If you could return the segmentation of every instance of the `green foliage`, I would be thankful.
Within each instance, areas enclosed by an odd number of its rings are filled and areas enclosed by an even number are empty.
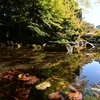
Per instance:
[[[56,42],[64,44],[68,43],[68,40],[64,39],[60,39],[62,40],[59,40]]]
[[[18,28],[20,36],[22,36],[21,33],[22,31],[24,34],[25,30],[27,31],[28,29],[31,30],[32,34],[34,34],[34,36],[46,36],[51,38],[51,40],[54,36],[56,39],[57,35],[57,32],[62,32],[60,33],[65,34],[65,37],[66,39],[71,38],[74,34],[79,35],[83,34],[83,22],[77,17],[83,12],[79,9],[78,4],[75,0],[50,0],[52,1],[46,0],[41,1],[39,0],[33,0],[35,1],[29,0],[21,0],[15,1],[7,0],[9,1],[3,0],[5,1],[0,1],[2,2],[1,9],[0,23],[5,24],[16,23],[18,27],[15,28]]]

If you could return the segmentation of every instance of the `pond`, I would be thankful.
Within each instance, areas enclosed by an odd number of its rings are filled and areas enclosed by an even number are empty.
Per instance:
[[[100,58],[99,47],[95,49],[91,50],[91,49],[78,48],[74,48],[72,53],[62,52],[53,52],[41,51],[37,51],[33,49],[31,49],[25,46],[22,47],[18,49],[10,47],[6,47],[0,48],[0,70],[1,76],[6,70],[11,69],[23,69],[24,73],[29,73],[39,78],[40,82],[39,80],[40,83],[45,81],[50,80],[53,85],[48,89],[45,91],[47,92],[42,94],[44,95],[50,93],[54,91],[56,86],[62,87],[66,86],[65,87],[69,84],[72,84],[76,82],[78,78],[79,79],[86,80],[87,82],[84,87],[89,87],[90,84],[98,84],[96,83],[100,82]],[[2,80],[0,80],[0,87],[4,87],[0,89],[4,91],[6,90],[4,85],[8,86],[7,83],[8,82],[2,84]],[[22,70],[17,74],[20,76],[22,72],[23,74]],[[15,100],[15,96],[17,98],[14,93],[14,95],[12,98]],[[29,99],[32,100],[39,100],[37,96],[36,98],[38,99]],[[36,93],[36,91],[33,86],[32,92],[34,90]],[[46,100],[48,99],[43,99],[44,98],[43,96],[42,100]],[[64,90],[64,88],[60,88],[63,90]],[[8,92],[5,94],[8,95]],[[11,79],[10,81],[13,79],[11,78],[9,79]],[[34,84],[37,85],[37,84],[38,83]],[[35,95],[37,94],[33,94]]]
[[[81,67],[83,68],[81,72],[81,77],[82,75],[85,76],[87,77],[84,79],[89,80],[88,85],[92,83],[95,84],[99,83],[100,81],[100,59],[96,59],[94,60],[93,58],[92,62],[87,64]]]

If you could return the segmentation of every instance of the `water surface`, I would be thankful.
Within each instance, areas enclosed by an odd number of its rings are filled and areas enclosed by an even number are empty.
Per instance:
[[[71,82],[75,82],[75,77],[77,77],[86,76],[85,80],[89,80],[89,83],[98,83],[100,80],[100,71],[99,54],[99,50],[97,51],[93,51],[77,49],[74,49],[73,53],[68,54],[67,52],[55,52],[37,51],[33,50],[35,49],[30,49],[27,47],[22,47],[18,49],[10,47],[3,47],[5,48],[0,48],[0,71],[1,71],[12,68],[18,68],[27,69],[36,67],[43,70],[42,71],[41,73],[40,71],[40,75],[44,74],[42,75],[49,77],[53,75],[59,75],[59,77],[64,78],[66,81]],[[48,73],[43,73],[46,71]]]

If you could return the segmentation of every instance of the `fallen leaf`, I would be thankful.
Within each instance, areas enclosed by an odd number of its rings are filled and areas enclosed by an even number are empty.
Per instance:
[[[61,96],[57,93],[59,92],[52,92],[54,93],[50,93],[48,96],[49,99],[59,99]]]
[[[56,86],[56,91],[60,91],[61,87],[60,86]]]
[[[68,93],[68,97],[72,100],[72,99],[75,100],[82,100],[82,94],[81,93],[77,91],[77,92],[74,93],[70,92]]]
[[[18,78],[21,79],[23,75],[23,73],[22,73],[18,75]]]
[[[26,76],[26,78],[24,74],[24,77],[22,74],[21,78],[16,79],[19,80],[24,81],[28,81],[34,78],[36,78],[36,76]]]
[[[100,89],[98,88],[89,88],[92,90],[96,91],[100,91]]]
[[[14,96],[10,96],[15,100],[20,100],[20,99]]]
[[[67,94],[68,96],[71,100],[82,100],[82,95],[76,88],[71,85],[69,85],[69,89],[72,91],[68,92],[65,92],[66,96]]]
[[[9,78],[11,74],[6,74],[8,75],[4,75],[3,78],[5,79],[9,79]]]
[[[46,88],[51,86],[51,83],[49,82],[43,82],[41,83],[37,85],[36,84],[36,89],[41,90],[45,90]]]
[[[26,82],[25,84],[30,84],[30,85],[35,83],[39,81],[39,78],[35,77],[33,77],[33,78]]]
[[[12,81],[14,77],[12,74],[10,77],[9,75],[9,80]]]

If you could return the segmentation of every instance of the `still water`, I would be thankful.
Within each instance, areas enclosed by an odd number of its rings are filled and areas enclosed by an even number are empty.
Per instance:
[[[35,50],[25,46],[24,46],[20,48],[10,47],[1,47],[0,50],[0,97],[1,100],[9,100],[18,98],[18,100],[41,100],[48,100],[47,97],[50,93],[60,90],[64,92],[68,90],[67,89],[66,87],[70,84],[75,84],[80,87],[81,90],[84,90],[86,88],[90,88],[88,87],[92,84],[98,84],[100,81],[100,49],[99,47],[94,49],[85,49],[80,47],[73,48],[73,52],[66,52],[68,51],[62,52],[51,52],[40,50]],[[40,87],[38,89],[36,87],[37,86],[40,84],[41,85],[42,82],[46,83],[42,86],[38,86]],[[42,87],[42,92],[41,90],[37,90],[41,89]],[[24,81],[23,79],[22,77],[24,77]],[[59,100],[63,100],[65,99],[61,99]],[[32,78],[29,80],[27,79]],[[48,80],[49,82],[49,83],[47,82]],[[19,81],[18,79],[19,77]],[[5,95],[6,93],[6,97]]]
[[[0,48],[0,72],[1,72],[8,69],[13,68],[18,68],[27,69],[37,67],[37,68],[46,70],[49,73],[43,73],[47,75],[43,75],[48,77],[52,75],[58,75],[59,73],[61,74],[60,77],[62,77],[68,81],[71,82],[75,81],[76,76],[77,77],[80,77],[85,76],[85,79],[88,80],[89,80],[89,84],[92,83],[96,83],[100,82],[100,56],[99,49],[93,50],[88,50],[77,48],[74,49],[73,53],[68,54],[67,52],[55,52],[37,51],[33,50],[35,49],[30,49],[27,47],[22,47],[18,49],[10,47],[2,47],[4,48]],[[50,71],[51,69],[51,73]],[[74,73],[74,77],[73,75]]]
[[[87,64],[83,66],[82,65],[81,75],[82,77],[82,75],[87,77],[84,79],[89,80],[90,85],[91,83],[96,84],[100,82],[100,60],[99,59],[97,60],[92,60],[92,62]]]

